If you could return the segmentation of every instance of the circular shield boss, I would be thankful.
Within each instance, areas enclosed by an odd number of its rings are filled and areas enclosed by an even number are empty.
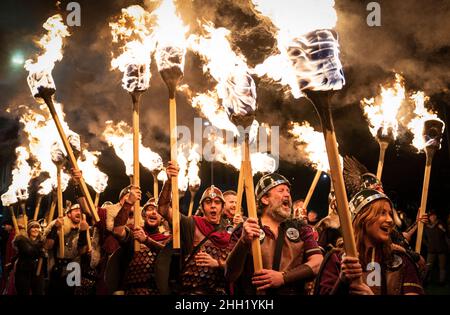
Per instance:
[[[290,241],[295,242],[299,241],[300,236],[299,233],[298,229],[291,227],[286,230],[286,235]]]

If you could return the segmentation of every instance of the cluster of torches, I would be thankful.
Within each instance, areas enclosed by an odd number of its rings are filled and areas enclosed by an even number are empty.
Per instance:
[[[179,196],[189,189],[191,197],[188,214],[192,214],[194,197],[200,187],[199,164],[202,158],[200,148],[195,144],[177,145],[176,93],[183,76],[186,50],[190,49],[204,60],[204,69],[217,83],[212,90],[192,96],[190,100],[193,106],[217,128],[231,132],[242,140],[239,148],[226,146],[220,137],[214,139],[219,161],[239,169],[237,210],[241,211],[242,198],[245,192],[249,217],[257,217],[254,193],[253,175],[258,172],[273,172],[276,168],[275,160],[266,154],[250,152],[250,145],[255,139],[255,131],[259,124],[254,118],[257,109],[256,88],[252,75],[267,76],[288,87],[295,98],[305,96],[314,104],[320,119],[322,132],[315,131],[307,122],[292,122],[289,131],[296,145],[302,148],[309,165],[317,170],[303,206],[307,207],[322,172],[330,174],[335,193],[346,253],[356,257],[356,249],[342,172],[342,159],[339,155],[331,112],[330,96],[345,85],[339,54],[338,38],[334,29],[337,19],[332,0],[314,1],[314,7],[304,0],[300,5],[315,18],[302,19],[298,17],[299,10],[292,10],[289,1],[252,0],[258,13],[270,18],[277,30],[278,53],[269,57],[262,63],[253,68],[248,67],[245,57],[233,51],[228,39],[230,32],[223,28],[215,28],[212,23],[202,23],[203,35],[187,35],[188,29],[177,14],[173,0],[165,0],[151,13],[137,5],[122,9],[120,17],[111,24],[113,43],[121,44],[121,53],[112,59],[111,66],[123,73],[122,86],[132,97],[132,126],[119,122],[108,121],[102,136],[104,141],[114,148],[116,155],[124,162],[126,171],[133,185],[140,187],[139,164],[143,165],[153,175],[153,195],[158,198],[158,182],[167,180],[161,157],[142,143],[139,125],[140,98],[150,87],[152,55],[156,61],[157,68],[168,89],[170,146],[170,158],[177,161],[180,167],[179,177],[172,177],[173,249],[180,249],[179,210]],[[29,196],[28,187],[30,180],[45,172],[49,177],[40,184],[34,218],[37,218],[42,197],[53,191],[58,202],[52,202],[47,220],[52,221],[57,204],[59,217],[63,217],[62,196],[69,179],[68,169],[81,169],[83,175],[78,185],[86,200],[85,207],[95,222],[99,221],[97,206],[100,194],[106,189],[108,177],[96,167],[100,152],[91,152],[84,148],[78,135],[70,129],[64,118],[62,105],[54,101],[56,87],[51,74],[56,61],[61,61],[63,40],[70,35],[59,14],[49,18],[44,25],[47,32],[38,43],[45,52],[35,60],[27,60],[25,67],[29,72],[28,83],[33,96],[42,104],[39,112],[26,108],[21,118],[29,144],[16,149],[16,164],[12,174],[13,180],[7,192],[1,196],[2,204],[10,207],[15,231],[19,231],[13,205],[19,204],[27,223],[25,203]],[[372,133],[380,147],[377,177],[381,180],[386,149],[398,136],[398,114],[401,104],[408,101],[402,79],[398,74],[393,87],[382,87],[380,96],[361,102]],[[426,96],[420,91],[409,97],[415,103],[414,118],[406,125],[414,135],[413,145],[427,156],[420,212],[425,213],[432,157],[439,148],[444,124],[436,115],[425,108]],[[256,239],[252,244],[255,271],[262,269],[260,243]],[[416,251],[420,251],[423,225],[419,224]],[[142,225],[139,211],[134,211],[135,226]],[[86,184],[94,189],[96,196],[94,202]],[[31,166],[28,162],[31,155],[36,161]],[[139,243],[135,241],[135,249],[139,251]],[[141,207],[138,200],[134,207]]]

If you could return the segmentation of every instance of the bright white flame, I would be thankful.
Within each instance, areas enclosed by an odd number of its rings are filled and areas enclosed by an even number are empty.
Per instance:
[[[295,40],[301,38],[306,34],[316,30],[333,29],[337,21],[337,17],[334,7],[334,0],[297,0],[294,5],[291,0],[270,1],[272,0],[252,0],[257,10],[270,19],[278,30],[276,35],[279,54],[268,57],[263,63],[256,66],[254,72],[259,76],[267,75],[269,77],[283,85],[288,85],[294,98],[299,98],[302,94],[298,81],[304,79],[314,79],[312,78],[298,78],[298,75],[292,65],[288,50],[292,45],[297,45]],[[335,66],[340,66],[339,60],[334,60]],[[315,72],[307,71],[310,75]]]
[[[218,100],[212,100],[220,98],[225,109],[228,115],[244,116],[253,115],[256,108],[256,86],[249,72],[245,57],[240,54],[236,54],[232,49],[228,39],[230,31],[224,28],[215,28],[210,24],[203,25],[206,35],[204,36],[191,35],[189,39],[190,48],[201,56],[205,62],[203,69],[204,73],[209,72],[217,82],[215,89],[216,95],[212,93],[198,95],[197,98],[203,99],[203,102],[193,102],[193,106],[199,106],[203,113],[209,109],[203,109],[202,106],[219,107],[218,105],[212,105]],[[211,99],[205,102],[204,99],[209,97]],[[212,117],[210,113],[207,117]],[[225,124],[229,124],[226,119]],[[217,126],[212,120],[213,125]],[[231,130],[231,128],[226,129]]]
[[[32,177],[32,170],[30,165],[28,164],[27,159],[29,159],[29,154],[26,148],[21,146],[16,148],[16,155],[17,157],[15,167],[12,172],[12,182],[8,189],[8,191],[1,196],[2,203],[4,206],[8,206],[17,202],[27,200],[29,196],[28,189],[29,182]]]
[[[121,121],[115,125],[112,121],[106,121],[106,127],[103,133],[103,137],[110,146],[114,148],[116,154],[125,164],[127,177],[133,175],[133,137],[132,128],[128,126],[125,122]],[[149,148],[142,145],[141,134],[139,140],[140,145],[139,149],[140,163],[150,171],[162,169],[162,160],[160,156]]]
[[[405,87],[403,78],[398,74],[396,74],[396,80],[392,87],[381,87],[381,93],[378,99],[373,98],[369,99],[363,99],[361,102],[364,112],[370,123],[369,127],[371,132],[374,137],[378,137],[378,133],[381,128],[381,135],[387,136],[390,130],[395,140],[398,134],[398,121],[397,117],[400,107],[405,99]]]
[[[242,159],[242,152],[240,144],[236,146],[232,144],[226,143],[223,138],[218,136],[209,137],[209,141],[213,141],[215,150],[212,156],[215,160],[219,162],[224,164],[233,166],[236,170],[240,170]],[[276,160],[268,154],[259,152],[255,152],[250,154],[250,158],[252,167],[252,171],[253,175],[260,173],[271,173],[275,171],[277,167]]]
[[[107,186],[108,176],[104,173],[99,170],[97,165],[98,163],[98,157],[101,153],[96,151],[94,152],[90,152],[86,150],[83,150],[83,154],[85,159],[84,161],[80,159],[78,162],[78,165],[83,174],[83,177],[88,185],[90,185],[97,193],[101,193],[105,190]]]
[[[48,32],[39,40],[38,45],[43,49],[44,53],[38,57],[36,62],[30,59],[26,60],[24,67],[29,73],[27,80],[33,97],[39,94],[38,87],[43,87],[53,89],[55,89],[55,85],[51,73],[54,67],[55,62],[61,60],[63,56],[62,54],[63,38],[70,35],[65,24],[62,17],[59,13],[47,19],[43,26]]]
[[[415,108],[414,113],[416,116],[410,122],[407,127],[412,132],[414,136],[412,144],[419,152],[423,151],[430,143],[427,142],[423,135],[425,121],[430,120],[437,120],[443,123],[442,132],[444,131],[445,125],[442,120],[438,118],[437,114],[431,110],[427,110],[425,106],[425,102],[429,100],[429,96],[425,96],[424,92],[420,91],[414,94],[410,97],[415,103]]]
[[[222,130],[227,130],[233,133],[234,136],[238,136],[239,132],[235,124],[232,123],[229,118],[223,107],[219,105],[219,101],[215,92],[208,92],[204,94],[199,94],[192,99],[192,106],[200,110],[203,115],[210,121],[212,125]]]
[[[158,181],[166,182],[168,179],[167,173],[166,173],[165,169],[164,169],[160,171],[157,176]]]
[[[52,158],[58,150],[61,160],[66,153],[56,127],[46,106],[42,104],[40,112],[34,111],[25,106],[21,106],[24,111],[20,118],[20,122],[24,125],[24,130],[28,139],[28,149],[30,153],[36,161],[33,167],[37,176],[42,173],[47,173],[49,177],[41,183],[38,190],[38,194],[42,195],[46,195],[57,186],[57,170]],[[65,120],[65,115],[60,103],[54,102],[55,108],[60,118],[61,124],[66,134],[69,137],[75,138],[75,133],[71,131]],[[61,179],[63,192],[67,187],[71,176],[63,172]]]
[[[133,5],[126,8],[122,9],[122,13],[116,22],[110,23],[111,30],[113,38],[113,42],[125,42],[122,48],[122,54],[112,60],[111,65],[113,69],[118,68],[123,74],[122,83],[122,87],[129,92],[138,91],[143,91],[149,88],[151,75],[150,71],[151,59],[151,55],[155,47],[155,42],[152,36],[151,26],[153,23],[154,17],[138,5]]]
[[[190,149],[188,159],[189,163],[188,168],[188,173],[187,175],[189,183],[189,186],[192,187],[200,186],[201,182],[201,180],[199,176],[199,163],[201,159],[201,157],[198,144],[193,144]]]
[[[291,126],[289,130],[289,133],[294,136],[296,147],[304,156],[304,157],[312,167],[313,167],[324,172],[329,172],[330,168],[324,138],[322,133],[316,131],[312,128],[308,122],[304,122],[301,124],[297,122],[291,122]],[[343,164],[343,160],[340,155],[341,167]]]
[[[182,21],[177,14],[173,0],[162,0],[161,5],[152,13],[158,18],[154,30],[155,40],[157,43],[157,47],[155,57],[159,71],[175,67],[179,68],[181,72],[184,72],[184,68],[186,45],[187,45],[186,38],[187,27],[183,25]]]
[[[188,174],[188,160],[184,151],[185,151],[185,147],[183,144],[178,147],[177,161],[178,167],[179,165],[178,182],[178,189],[183,192],[187,190],[189,181]]]

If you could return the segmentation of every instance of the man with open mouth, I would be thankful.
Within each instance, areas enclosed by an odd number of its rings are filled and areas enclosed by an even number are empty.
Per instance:
[[[305,294],[305,282],[314,278],[318,271],[323,258],[319,247],[313,236],[313,230],[303,220],[292,218],[292,202],[289,181],[281,175],[273,173],[262,177],[256,186],[255,191],[259,214],[259,220],[248,218],[241,227],[233,231],[230,247],[235,246],[227,259],[226,278],[234,284],[234,293],[239,294],[254,294],[258,292],[265,292],[269,294]],[[263,267],[261,271],[254,273],[253,262],[251,254],[251,242],[257,237],[261,242],[261,248]]]
[[[228,293],[224,274],[224,265],[229,252],[229,246],[230,234],[226,231],[226,227],[222,223],[222,214],[225,201],[222,193],[220,189],[212,185],[204,191],[200,200],[200,209],[204,216],[186,216],[180,213],[180,225],[181,249],[183,260],[181,268],[181,285],[178,294],[201,295],[220,295]],[[171,198],[171,184],[170,177],[177,176],[179,169],[175,162],[169,162],[166,172],[169,178],[164,185],[159,200],[158,211],[168,222],[172,222],[172,211],[170,206]]]

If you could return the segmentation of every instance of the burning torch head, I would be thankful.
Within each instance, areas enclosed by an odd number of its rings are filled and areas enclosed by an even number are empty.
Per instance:
[[[380,127],[377,131],[377,133],[376,138],[378,142],[385,142],[391,144],[394,140],[393,128],[392,127],[388,127],[387,132],[384,127]]]
[[[176,87],[183,76],[184,65],[185,57],[185,50],[182,48],[171,46],[167,46],[163,47],[159,47],[156,51],[156,58],[159,71],[169,90],[169,94],[171,98],[175,96]]]
[[[223,104],[227,113],[234,124],[246,128],[251,125],[252,125],[257,105],[256,102],[256,86],[254,80],[247,72],[235,71],[228,79],[225,83]]]
[[[313,90],[317,91],[340,90],[345,84],[345,80],[341,63],[339,59],[339,46],[336,31],[325,29],[323,30],[315,30],[301,37],[294,39],[287,51],[298,80],[299,85],[302,90]]]
[[[57,142],[53,143],[51,151],[51,158],[53,163],[58,166],[62,166],[66,161],[65,155]]]
[[[150,73],[149,75],[150,70],[148,64],[128,64],[126,70],[123,77],[122,86],[128,91],[144,91],[148,89],[150,84]]]
[[[440,147],[442,139],[442,135],[444,128],[444,124],[442,121],[435,119],[430,119],[432,120],[427,120],[424,122],[423,135],[426,146],[428,148],[436,150],[440,149]]]
[[[33,97],[39,97],[44,99],[54,94],[56,90],[55,84],[53,79],[51,73],[44,71],[38,72],[30,72],[27,78],[27,81],[31,91]]]
[[[68,135],[68,140],[72,149],[76,159],[78,159],[80,156],[82,151],[81,148],[81,140],[79,135],[75,133]]]

